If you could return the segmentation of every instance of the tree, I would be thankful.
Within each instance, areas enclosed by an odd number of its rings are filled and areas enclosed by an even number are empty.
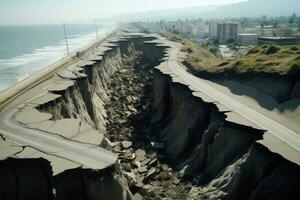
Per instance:
[[[235,40],[230,38],[230,40],[229,38],[226,42],[229,44],[233,44],[235,41]]]
[[[218,39],[215,39],[213,42],[214,45],[219,45],[219,43],[220,43]]]

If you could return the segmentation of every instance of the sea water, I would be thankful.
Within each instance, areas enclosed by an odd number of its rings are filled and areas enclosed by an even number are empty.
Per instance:
[[[0,26],[0,92],[9,87],[22,80],[28,76],[44,68],[54,62],[67,55],[65,39],[63,27],[62,25],[21,25],[17,26]],[[95,26],[91,24],[82,25],[76,24],[66,24],[66,31],[70,52],[76,52],[76,51],[92,42],[96,41],[96,35]],[[107,30],[103,27],[98,27],[98,35],[100,38],[107,34]]]

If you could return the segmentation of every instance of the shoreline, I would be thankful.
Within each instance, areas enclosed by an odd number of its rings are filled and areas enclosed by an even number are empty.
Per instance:
[[[0,92],[0,112],[2,112],[6,107],[10,103],[15,99],[23,94],[27,91],[45,81],[49,79],[56,72],[62,68],[67,66],[73,64],[72,62],[76,56],[77,53],[80,55],[84,54],[89,51],[95,48],[95,46],[99,45],[104,42],[116,33],[116,30],[108,35],[104,36],[104,38],[98,40],[89,44],[88,44],[81,48],[75,53],[69,56],[66,56],[61,58],[57,61],[34,73],[28,76],[22,80],[7,88],[1,91]]]

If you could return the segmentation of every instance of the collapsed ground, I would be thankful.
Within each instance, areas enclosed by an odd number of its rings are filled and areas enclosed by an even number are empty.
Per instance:
[[[287,45],[283,46],[269,45],[263,45],[253,48],[247,55],[243,57],[221,58],[209,51],[210,47],[200,46],[188,38],[178,37],[180,36],[168,33],[165,36],[171,40],[179,42],[183,44],[182,52],[187,54],[186,58],[183,63],[187,66],[190,72],[201,78],[206,79],[218,84],[223,91],[229,95],[237,95],[233,98],[243,97],[242,101],[252,106],[254,104],[256,109],[260,111],[265,110],[265,114],[276,120],[283,121],[296,132],[300,132],[300,78],[299,74],[300,70],[300,45]]]
[[[107,105],[109,123],[107,125],[107,137],[113,141],[112,145],[115,152],[119,154],[121,172],[127,178],[130,191],[138,197],[142,196],[147,199],[262,199],[266,197],[287,198],[287,196],[293,199],[298,187],[295,177],[299,177],[299,168],[255,142],[262,139],[262,133],[257,130],[239,125],[226,122],[222,113],[212,104],[206,103],[192,96],[189,89],[179,84],[172,83],[170,78],[153,69],[154,65],[139,61],[133,61],[135,56],[144,55],[139,51],[138,55],[126,57],[125,65],[113,75],[109,87],[111,100]],[[276,187],[272,187],[273,181],[288,181],[286,185],[279,184]],[[281,196],[275,195],[275,191],[289,191]],[[255,177],[251,181],[248,177]]]
[[[192,95],[191,91],[187,86],[173,82],[171,77],[153,68],[161,64],[165,55],[166,47],[158,46],[154,43],[143,43],[154,38],[145,38],[137,37],[120,42],[107,52],[102,61],[85,66],[83,72],[88,76],[75,80],[74,86],[61,93],[62,97],[54,103],[41,106],[40,110],[44,112],[50,112],[55,120],[66,118],[74,118],[79,119],[98,129],[99,134],[103,134],[109,139],[107,148],[111,149],[119,155],[119,160],[116,164],[117,173],[113,172],[112,168],[103,171],[85,170],[80,169],[70,170],[55,177],[57,195],[61,195],[61,199],[96,199],[100,196],[105,199],[115,195],[115,199],[125,199],[122,190],[127,187],[135,195],[135,199],[191,199],[297,199],[299,188],[298,182],[300,175],[298,166],[271,152],[257,141],[262,139],[263,131],[226,121],[224,113],[219,111],[214,103],[208,103]],[[109,188],[107,183],[113,183]]]
[[[129,57],[125,56],[122,69],[114,73],[111,77],[111,82],[109,85],[109,93],[110,101],[105,105],[108,112],[107,136],[112,142],[113,151],[119,154],[120,162],[120,168],[122,172],[128,179],[129,187],[133,194],[136,193],[140,194],[146,199],[186,199],[189,187],[187,183],[182,183],[178,171],[174,171],[168,164],[169,162],[164,151],[164,143],[158,140],[157,134],[155,134],[153,125],[151,121],[154,114],[153,101],[153,66],[137,62],[141,53],[140,51]]]

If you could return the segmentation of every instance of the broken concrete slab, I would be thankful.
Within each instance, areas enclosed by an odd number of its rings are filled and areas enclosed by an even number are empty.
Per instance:
[[[69,118],[71,119],[63,119],[56,121],[55,121],[54,125],[47,131],[49,132],[60,135],[67,138],[71,138],[76,136],[79,134],[79,130],[81,121],[77,119],[73,119]]]
[[[54,101],[62,96],[60,95],[51,93],[47,92],[47,93],[40,96],[30,101],[30,103],[40,105],[42,105],[49,102]]]
[[[97,62],[89,60],[84,60],[86,61],[83,61],[77,64],[78,67],[82,67],[91,66]]]
[[[123,148],[126,149],[130,148],[132,146],[132,142],[128,141],[122,141],[121,143]]]
[[[25,147],[23,151],[15,155],[16,158],[43,158],[48,160],[51,164],[54,176],[68,169],[72,169],[80,167],[81,165],[77,163],[59,157],[45,153],[39,151],[30,147]]]
[[[242,116],[241,115],[234,112],[227,112],[225,113],[226,117],[226,121],[245,126],[252,127],[254,129],[258,130],[263,131],[262,128],[261,128],[247,119]]]
[[[140,161],[142,161],[146,159],[146,152],[144,150],[140,149],[139,149],[135,151],[136,156],[135,160]]]
[[[81,122],[80,129],[77,135],[74,137],[72,139],[79,142],[93,144],[103,146],[107,145],[103,134],[101,133],[99,133],[99,131],[93,128],[89,125],[84,122]]]
[[[15,115],[15,119],[19,122],[23,124],[28,124],[40,122],[44,121],[49,120],[52,118],[52,115],[47,113],[43,113],[34,108],[24,108],[22,111]],[[28,117],[29,116],[31,117]]]
[[[147,179],[149,179],[153,177],[159,173],[157,172],[156,168],[152,167],[148,172],[146,176],[144,177]]]
[[[60,77],[67,79],[73,79],[73,80],[78,78],[78,76],[77,76],[72,72],[68,70],[62,70],[57,73]]]
[[[147,166],[143,166],[143,167],[138,168],[138,172],[140,173],[144,173],[148,171],[147,168]]]
[[[10,145],[12,146],[0,147],[1,154],[0,155],[0,160],[3,160],[14,155],[15,154],[21,151],[22,151],[23,148],[20,146],[14,146]]]
[[[133,200],[143,200],[144,199],[142,195],[138,193],[137,193],[133,196]]]
[[[53,126],[55,122],[51,120],[46,120],[48,121],[44,121],[30,124],[29,126],[32,128],[34,128],[44,131],[46,131],[52,127],[53,127]]]
[[[74,81],[70,80],[66,80],[62,79],[61,81],[58,81],[53,84],[52,84],[46,88],[49,92],[56,92],[63,91],[70,87],[74,85]]]

